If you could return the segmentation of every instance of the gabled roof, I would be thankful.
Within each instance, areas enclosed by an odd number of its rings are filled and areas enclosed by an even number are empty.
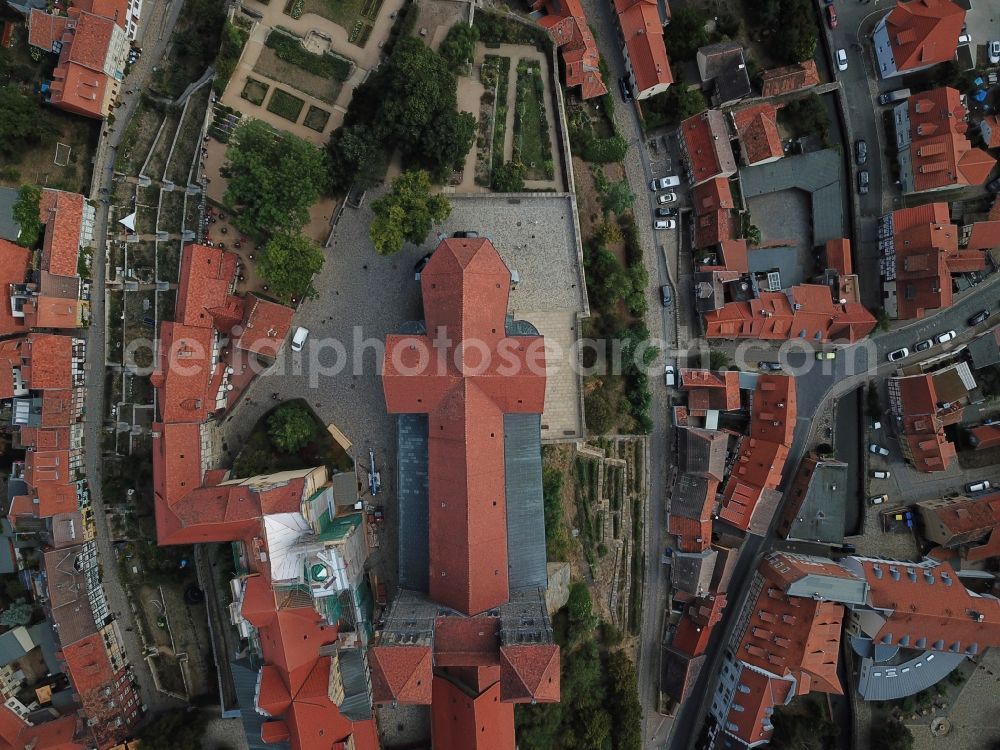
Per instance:
[[[51,14],[32,7],[29,15],[28,22],[29,32],[28,41],[29,45],[37,47],[47,52],[52,52],[56,43],[60,42],[71,19],[65,16]]]
[[[769,98],[811,87],[820,84],[820,79],[815,61],[811,59],[804,62],[782,67],[767,70],[762,73],[762,98]]]
[[[784,156],[784,151],[777,126],[777,107],[770,103],[762,103],[739,111],[734,114],[735,124],[743,150],[745,162],[750,165]]]
[[[639,92],[661,85],[673,83],[673,77],[663,39],[663,28],[656,0],[616,0],[615,4],[618,20],[635,80],[636,87]]]
[[[433,747],[460,750],[509,750],[515,746],[514,723],[514,704],[500,701],[500,683],[496,682],[477,696],[470,696],[459,686],[443,676],[435,676],[433,683],[432,737]]]
[[[371,647],[368,654],[374,703],[431,704],[433,675],[432,652],[429,646],[376,646]]]
[[[32,389],[44,390],[51,389],[71,389],[74,385],[72,378],[73,337],[40,333],[29,333],[24,340],[27,346],[21,348],[22,356],[27,358],[29,375],[27,379]]]
[[[850,239],[844,238],[827,240],[825,247],[825,254],[827,267],[834,269],[841,275],[849,275],[853,273],[852,266],[851,243]]]
[[[14,317],[11,311],[11,306],[9,298],[11,284],[21,284],[27,279],[31,251],[6,240],[0,239],[0,290],[4,290],[4,304],[0,305],[0,337],[20,332],[25,329],[23,319]]]
[[[581,97],[586,99],[607,94],[607,89],[601,77],[599,65],[600,56],[595,39],[589,28],[586,15],[579,0],[536,0],[531,7],[535,10],[544,9],[547,14],[537,21],[546,29],[563,56],[566,69],[566,83],[568,87],[581,86]]]
[[[954,59],[960,34],[965,20],[965,10],[949,0],[913,0],[906,2],[900,0],[886,18],[886,25],[890,45],[897,70],[904,71]]]
[[[216,247],[209,247],[198,244],[189,244],[183,247],[179,274],[176,321],[186,326],[205,328],[211,328],[214,324],[214,315],[239,307],[239,300],[230,297],[236,278],[237,255]],[[242,316],[242,309],[232,315],[238,321]]]
[[[736,165],[730,142],[724,114],[717,110],[707,110],[683,121],[680,125],[682,136],[684,140],[693,180],[696,184],[714,177],[732,175],[736,170]]]
[[[69,11],[70,17],[76,19],[75,29],[72,33],[71,43],[67,45],[64,38],[63,51],[60,56],[60,65],[69,62],[81,66],[94,72],[103,74],[105,61],[114,30],[115,24],[111,19],[85,12],[72,7]]]
[[[288,333],[294,310],[287,306],[249,294],[246,299],[242,324],[242,332],[234,343],[238,348],[271,358],[275,358]]]
[[[77,276],[79,250],[82,243],[82,225],[85,201],[84,196],[79,194],[45,188],[39,203],[41,221],[45,224],[45,234],[40,265],[42,270],[57,276]]]

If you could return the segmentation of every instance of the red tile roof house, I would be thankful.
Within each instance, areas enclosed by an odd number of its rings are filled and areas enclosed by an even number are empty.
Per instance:
[[[780,499],[778,487],[791,444],[796,420],[796,392],[794,378],[782,375],[759,375],[751,404],[751,421],[749,435],[742,438],[723,491],[723,503],[718,515],[720,519],[743,531],[754,533],[765,533]]]
[[[570,88],[579,86],[583,100],[605,95],[608,91],[600,72],[600,53],[579,0],[534,0],[532,10],[545,12],[538,22],[549,34],[556,46],[560,48],[566,71],[566,86]]]
[[[239,542],[246,571],[233,582],[240,633],[254,644],[255,663],[234,662],[231,669],[247,677],[236,685],[245,731],[256,741],[288,743],[294,750],[328,747],[351,741],[358,750],[374,750],[378,745],[366,685],[344,679],[345,672],[364,676],[363,635],[340,627],[340,604],[349,609],[352,622],[364,623],[359,601],[367,552],[362,513],[339,514],[338,507],[352,507],[358,496],[336,498],[325,467],[243,479],[227,479],[227,471],[210,469],[213,457],[204,449],[213,419],[238,400],[250,377],[241,379],[235,370],[248,365],[243,355],[273,358],[287,336],[292,310],[261,299],[233,296],[237,258],[221,249],[189,244],[182,252],[176,321],[163,323],[157,369],[152,378],[160,408],[160,421],[153,426],[153,487],[159,544],[185,544],[212,541]],[[223,335],[233,341],[217,362],[215,357]],[[259,689],[240,692],[240,685],[252,684],[255,675]]]
[[[725,263],[715,264],[726,269],[745,273],[747,269],[745,241],[735,239],[735,226],[733,212],[735,207],[729,182],[726,177],[716,177],[696,185],[692,191],[692,202],[695,214],[693,247],[697,249],[719,248],[722,243],[742,242],[743,251],[729,250],[732,257]]]
[[[930,541],[949,549],[959,548],[963,560],[977,562],[1000,555],[1000,493],[994,492],[989,495],[973,498],[962,496],[942,498],[918,502],[917,507],[922,521],[924,537]]]
[[[966,11],[950,0],[899,0],[894,8],[879,21],[871,35],[880,77],[884,79],[921,70],[936,64],[954,59],[960,34],[964,24]]]
[[[725,115],[719,110],[707,110],[683,121],[680,126],[682,136],[679,141],[681,148],[682,157],[690,169],[692,185],[696,185],[716,177],[729,177],[736,173],[736,164],[730,141],[730,137]]]
[[[782,67],[766,70],[761,74],[762,84],[762,98],[769,98],[802,90],[819,85],[820,79],[816,65],[815,60],[809,60],[804,62]]]
[[[968,133],[967,111],[961,104],[959,91],[949,87],[941,87],[912,95],[894,108],[894,123],[902,188],[905,193],[924,192],[984,184],[997,161],[981,148],[973,148]]]
[[[944,428],[949,425],[957,424],[961,421],[964,407],[961,401],[945,401],[939,396],[933,373],[888,378],[891,410],[898,422],[902,438],[900,442],[904,457],[908,459],[917,471],[926,472],[946,471],[956,457],[956,446],[946,438]]]
[[[673,78],[663,38],[663,26],[660,16],[657,2],[653,0],[614,0],[619,29],[624,43],[622,50],[629,81],[635,98],[641,100],[666,91],[673,82]]]
[[[545,606],[544,521],[541,507],[540,422],[545,390],[544,342],[540,336],[509,334],[506,323],[511,274],[489,239],[449,239],[439,245],[421,276],[426,335],[389,335],[381,374],[388,412],[398,416],[400,517],[410,526],[400,532],[400,564],[401,588],[370,651],[375,703],[431,705],[432,746],[453,749],[514,750],[513,703],[558,702],[560,681],[559,648],[554,642]],[[478,340],[490,354],[503,350],[513,362],[493,356],[471,369],[456,354],[467,340]],[[447,357],[423,359],[439,336],[449,340]],[[434,362],[445,362],[443,373]]]
[[[24,750],[28,748],[32,750],[84,750],[86,745],[73,740],[78,732],[79,719],[75,716],[67,715],[55,720],[35,725],[30,724],[5,705],[0,707],[0,750]]]
[[[926,311],[949,307],[953,301],[952,274],[986,270],[985,244],[977,240],[976,228],[980,225],[974,225],[970,241],[963,247],[959,246],[960,227],[950,223],[948,204],[939,202],[891,212],[881,218],[882,232],[888,241],[882,241],[882,270],[886,309],[898,319],[922,318]]]
[[[765,102],[734,112],[732,116],[740,144],[744,163],[748,165],[765,164],[783,158],[784,150],[777,126],[777,107],[773,104]]]
[[[53,16],[33,8],[29,17],[29,44],[45,51],[58,54],[59,58],[49,88],[48,102],[58,108],[87,117],[103,119],[110,113],[114,102],[118,97],[129,50],[129,40],[124,30],[114,20],[71,7],[67,16]]]
[[[681,703],[688,698],[702,668],[708,643],[715,626],[721,619],[726,603],[726,595],[710,593],[689,603],[677,626],[672,642],[664,649],[662,670],[663,678],[661,689],[676,703]]]

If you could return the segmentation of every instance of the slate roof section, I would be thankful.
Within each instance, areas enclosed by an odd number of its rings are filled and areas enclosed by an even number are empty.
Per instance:
[[[540,430],[540,414],[505,414],[504,419],[504,475],[507,506],[506,511],[507,540],[509,573],[508,578],[510,590],[544,588],[547,584],[546,549],[542,481]]]

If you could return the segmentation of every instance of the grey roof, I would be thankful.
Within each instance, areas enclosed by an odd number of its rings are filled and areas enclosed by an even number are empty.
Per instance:
[[[54,632],[49,621],[47,620],[30,627],[28,631],[32,640],[40,649],[47,668],[53,674],[58,673],[62,668],[60,661],[56,655],[58,649],[54,637]]]
[[[846,505],[848,498],[848,464],[838,461],[824,461],[817,464],[808,484],[798,513],[791,525],[787,538],[794,539],[839,544],[844,540]]]
[[[540,414],[507,414],[504,418],[504,437],[509,586],[512,591],[524,588],[546,588],[547,582],[540,435]]]
[[[693,595],[698,595],[709,590],[716,559],[718,553],[712,548],[699,553],[675,553],[673,557],[671,578],[674,587]]]
[[[719,431],[688,427],[679,430],[678,440],[679,456],[678,465],[687,473],[710,476],[721,482],[724,476],[728,441],[727,434]]]
[[[868,585],[867,581],[854,578],[848,578],[818,574],[808,574],[789,585],[786,593],[790,596],[813,598],[817,595],[826,600],[847,604],[865,605],[867,598]]]
[[[363,721],[371,718],[372,708],[368,685],[367,672],[362,651],[356,648],[338,650],[338,656],[345,697],[338,707],[341,713],[351,721]]]
[[[686,699],[697,680],[706,659],[705,654],[693,657],[671,647],[665,647],[661,653],[661,689],[676,702],[681,702]]]
[[[359,501],[359,492],[357,476],[353,471],[337,473],[331,477],[331,483],[335,505],[339,507],[352,507]]]
[[[701,515],[706,503],[706,494],[708,490],[709,479],[687,473],[683,473],[679,477],[675,485],[674,491],[670,501],[670,514],[701,521]]]
[[[25,656],[30,649],[34,647],[32,643],[26,651],[18,637],[19,631],[25,631],[21,634],[22,638],[30,640],[30,633],[22,627],[18,627],[4,633],[0,637],[0,666],[8,664]]]
[[[18,198],[18,188],[0,187],[0,238],[13,242],[17,240],[20,232],[19,226],[13,216],[13,205]]]
[[[893,700],[912,695],[939,682],[954,670],[966,656],[961,654],[923,652],[909,661],[893,665],[878,664],[869,657],[863,658],[859,673],[858,692],[866,700]]]
[[[798,247],[784,246],[777,247],[755,248],[748,253],[748,265],[750,273],[762,273],[776,269],[780,275],[781,287],[786,288],[803,283],[808,280],[809,270],[806,265],[812,261],[812,257],[800,252]]]
[[[802,190],[811,194],[811,205],[813,232],[812,245],[820,245],[831,239],[845,237],[845,227],[842,200],[843,165],[841,155],[833,149],[825,149],[798,155],[789,156],[770,163],[741,168],[739,172],[742,193],[745,199],[760,195],[792,189]]]
[[[398,463],[397,470],[397,497],[399,508],[399,582],[401,587],[421,591],[428,591],[429,561],[428,473],[428,420],[426,415],[404,415],[399,416],[397,422]]]
[[[703,313],[721,308],[725,303],[725,298],[724,286],[715,272],[707,271],[698,271],[693,274],[693,283],[695,307],[698,312]]]
[[[986,333],[971,340],[967,345],[968,350],[972,359],[973,367],[976,369],[1000,363],[1000,343],[995,332],[991,330]]]
[[[240,707],[240,718],[243,725],[248,750],[290,750],[290,744],[286,741],[275,743],[264,743],[261,739],[261,729],[267,718],[256,711],[255,703],[258,675],[258,671],[251,666],[248,658],[231,661],[232,675],[238,702]]]

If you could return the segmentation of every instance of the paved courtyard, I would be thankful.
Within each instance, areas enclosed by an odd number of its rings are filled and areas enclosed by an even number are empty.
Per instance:
[[[747,198],[752,223],[761,230],[761,249],[750,250],[750,271],[758,270],[765,257],[776,262],[771,267],[780,267],[782,286],[786,287],[808,281],[813,272],[813,244],[809,195],[803,191],[792,189]],[[778,247],[791,248],[782,252],[768,249]]]

